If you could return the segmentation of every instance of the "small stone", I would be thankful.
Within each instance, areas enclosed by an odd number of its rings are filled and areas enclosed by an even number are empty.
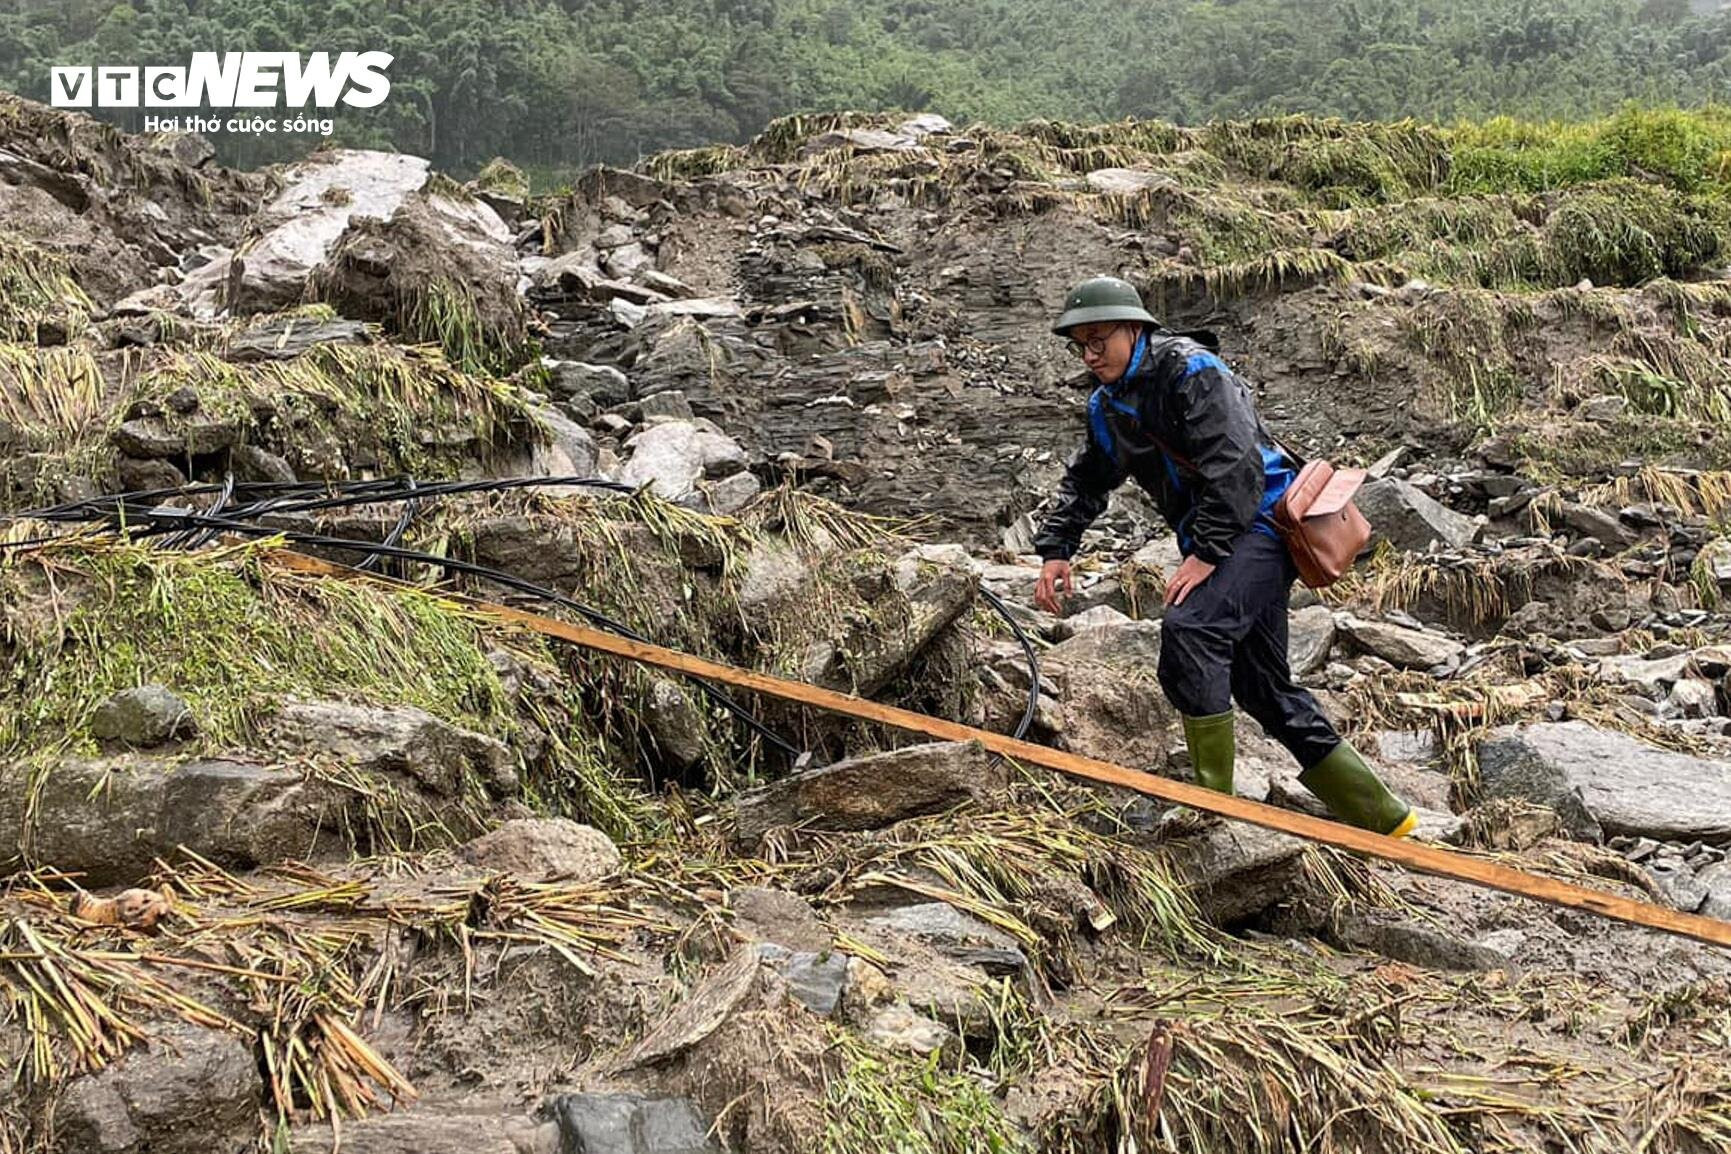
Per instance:
[[[101,703],[91,716],[90,733],[99,740],[115,741],[138,747],[156,746],[175,738],[189,736],[196,730],[189,707],[183,700],[161,685],[152,684],[119,692]]]
[[[789,993],[814,1013],[826,1017],[833,1015],[840,1004],[848,972],[848,956],[837,952],[793,952],[778,944],[765,942],[757,946],[759,957],[779,972],[787,983]]]
[[[1616,840],[1621,840],[1629,843],[1624,853],[1628,860],[1639,863],[1654,855],[1660,848],[1660,843],[1653,839],[1644,837],[1631,839],[1625,838]]]

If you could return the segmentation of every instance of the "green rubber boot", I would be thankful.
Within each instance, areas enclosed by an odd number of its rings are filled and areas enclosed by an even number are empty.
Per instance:
[[[1393,837],[1407,837],[1417,825],[1417,813],[1386,786],[1350,742],[1342,741],[1323,760],[1300,775],[1299,781],[1326,804],[1331,813],[1344,823]]]
[[[1196,783],[1210,789],[1230,795],[1234,792],[1235,737],[1232,711],[1201,717],[1182,716],[1182,722]]]

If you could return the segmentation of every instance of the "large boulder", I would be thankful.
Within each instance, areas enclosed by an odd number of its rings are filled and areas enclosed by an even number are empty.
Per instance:
[[[892,681],[975,601],[979,581],[964,550],[957,546],[924,546],[897,557],[884,582],[871,573],[863,575],[861,584],[872,586],[868,612],[848,618],[844,634],[814,642],[802,656],[802,678],[824,687],[870,696]]]
[[[428,180],[429,164],[424,158],[370,150],[334,150],[317,154],[282,171],[282,190],[254,216],[251,227],[255,238],[234,253],[212,261],[188,277],[179,288],[194,316],[211,316],[224,308],[237,313],[273,311],[301,302],[309,275],[326,259],[356,217],[387,219]]]
[[[465,776],[472,775],[496,791],[505,792],[515,786],[514,756],[509,748],[495,738],[455,727],[413,706],[363,706],[337,702],[286,702],[272,722],[273,734],[283,745],[303,751],[319,750],[373,772],[406,775],[436,796],[455,797],[462,793]]]
[[[1423,670],[1456,662],[1465,652],[1465,644],[1444,635],[1385,622],[1360,619],[1344,614],[1338,621],[1340,631],[1362,650],[1402,668]]]
[[[795,775],[741,795],[736,802],[736,834],[743,843],[753,843],[771,828],[808,823],[823,830],[863,830],[879,828],[910,817],[939,812],[969,801],[986,801],[1007,787],[1007,771],[976,742],[930,743],[844,760],[833,765]]]
[[[1369,482],[1361,488],[1354,502],[1370,523],[1374,540],[1386,540],[1398,548],[1422,552],[1434,544],[1458,548],[1472,539],[1476,528],[1472,519],[1441,504],[1411,484],[1395,478],[1386,478]]]
[[[417,191],[405,197],[390,214],[353,220],[309,276],[309,296],[330,303],[346,317],[380,323],[406,340],[441,343],[450,358],[465,368],[506,370],[519,364],[528,350],[525,306],[519,291],[519,262],[508,230],[493,208],[463,194]]]
[[[624,445],[631,453],[620,473],[621,480],[632,485],[649,485],[657,496],[673,502],[692,503],[703,481],[722,478],[744,470],[748,463],[745,451],[709,420],[696,419],[691,421],[671,420],[656,424],[631,437]]]
[[[262,1085],[255,1056],[245,1040],[225,1032],[175,1024],[160,1028],[147,1048],[136,1049],[102,1072],[71,1081],[54,1117],[61,1149],[96,1154],[202,1154],[249,1149],[257,1131]]]
[[[1489,797],[1520,797],[1554,809],[1574,836],[1596,840],[1607,835],[1644,836],[1666,841],[1731,843],[1731,763],[1670,752],[1580,721],[1505,727],[1491,731],[1479,745],[1478,755],[1482,787]]]
[[[34,799],[25,766],[0,766],[0,829],[11,831],[30,861],[82,873],[85,884],[95,886],[134,882],[148,873],[157,857],[171,857],[181,845],[221,865],[242,868],[312,856],[322,848],[337,848],[341,836],[332,798],[298,771],[218,759],[180,761],[164,758],[130,756],[98,759],[67,758],[43,769]]]

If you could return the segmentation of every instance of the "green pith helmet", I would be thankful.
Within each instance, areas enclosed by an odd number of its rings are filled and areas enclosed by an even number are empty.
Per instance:
[[[1159,323],[1144,309],[1139,292],[1127,281],[1114,277],[1094,277],[1073,287],[1066,296],[1063,312],[1051,330],[1056,334],[1065,336],[1072,327],[1092,323],[1118,321],[1137,321],[1153,324]]]

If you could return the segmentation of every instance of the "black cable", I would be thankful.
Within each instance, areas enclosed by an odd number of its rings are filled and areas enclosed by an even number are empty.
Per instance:
[[[1001,598],[982,584],[978,587],[980,594],[994,610],[998,612],[1009,625],[1022,649],[1028,665],[1030,682],[1027,701],[1021,718],[1013,734],[1018,740],[1022,739],[1031,726],[1036,714],[1041,685],[1038,660],[1032,642]]]
[[[151,517],[171,516],[186,523],[201,519],[207,522],[195,543],[200,545],[221,529],[257,535],[261,531],[245,522],[268,513],[316,513],[363,505],[406,502],[405,510],[382,545],[325,537],[289,529],[268,529],[297,541],[366,554],[356,567],[367,571],[387,556],[441,566],[450,571],[466,571],[573,609],[600,626],[642,642],[648,639],[572,600],[499,571],[405,549],[399,545],[422,503],[440,497],[541,487],[584,487],[625,494],[636,493],[634,486],[601,478],[569,476],[452,481],[421,485],[412,477],[332,482],[250,482],[237,485],[229,475],[222,486],[203,484],[101,496],[18,515],[52,521],[110,520],[125,532],[134,503],[219,492],[215,507],[201,516],[156,504]],[[1013,736],[1023,738],[1035,718],[1041,685],[1038,661],[1032,642],[1001,598],[982,586],[981,595],[1008,625],[1022,649],[1029,671],[1029,696]],[[786,751],[793,748],[767,731],[723,694],[718,697],[724,706]],[[0,544],[1,549],[46,543],[51,537]],[[235,496],[249,498],[222,517],[214,516]],[[714,698],[716,688],[697,678],[696,683]]]

